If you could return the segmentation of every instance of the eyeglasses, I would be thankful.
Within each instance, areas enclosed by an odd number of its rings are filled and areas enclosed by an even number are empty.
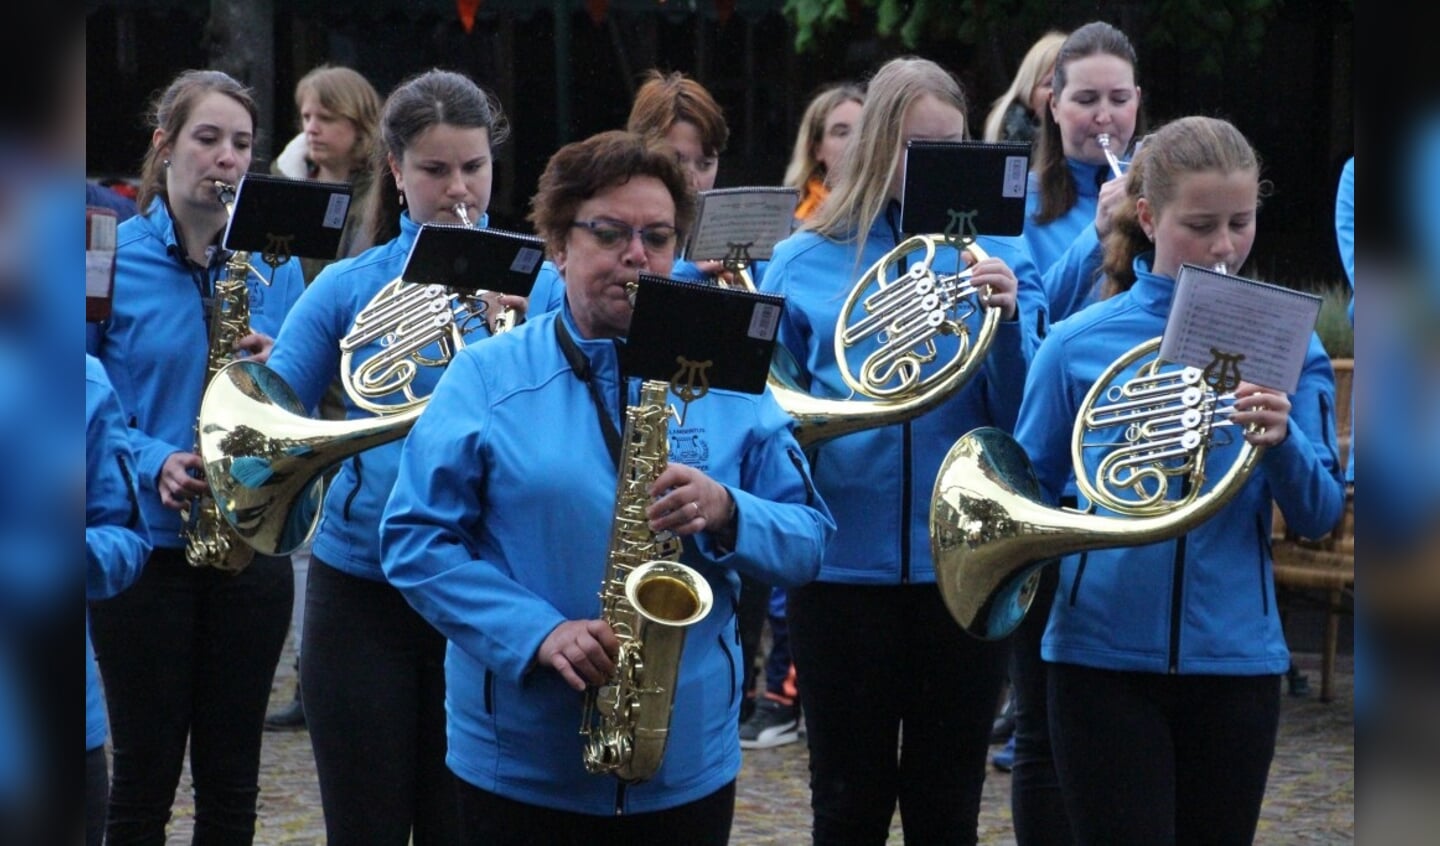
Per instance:
[[[654,254],[673,248],[679,235],[675,227],[664,224],[655,224],[644,227],[637,228],[621,222],[607,219],[572,222],[571,226],[587,229],[603,249],[622,249],[638,234],[645,250]]]

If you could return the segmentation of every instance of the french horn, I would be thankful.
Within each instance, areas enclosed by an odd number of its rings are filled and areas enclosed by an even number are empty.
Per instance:
[[[465,337],[483,322],[493,335],[510,330],[517,322],[509,308],[492,315],[493,294],[459,292],[440,285],[413,285],[398,277],[385,285],[361,310],[341,343],[341,384],[353,402],[376,417],[341,421],[311,419],[291,387],[270,368],[250,360],[235,360],[217,372],[204,393],[199,418],[199,448],[208,481],[221,515],[247,544],[265,555],[286,555],[301,547],[318,527],[326,472],[353,455],[405,436],[430,400],[413,383],[424,368],[444,368],[466,344]],[[363,361],[355,360],[358,352],[378,340],[382,349]],[[462,203],[454,211],[467,226],[469,222]]]
[[[1061,556],[1094,549],[1137,546],[1179,536],[1210,519],[1244,486],[1264,451],[1241,438],[1233,457],[1210,489],[1204,487],[1214,473],[1212,455],[1235,438],[1233,394],[1221,394],[1206,382],[1200,369],[1172,364],[1158,359],[1159,337],[1136,346],[1112,363],[1088,391],[1072,430],[1071,457],[1078,487],[1093,507],[1102,507],[1119,517],[1044,505],[1031,462],[1014,438],[996,428],[973,429],[954,444],[943,460],[935,483],[930,518],[931,547],[938,586],[948,610],[965,631],[981,640],[1003,638],[1019,627],[1031,605],[1041,569]]]
[[[783,347],[777,345],[766,384],[779,405],[795,420],[794,438],[804,447],[863,430],[910,421],[938,406],[966,384],[983,362],[1000,320],[1000,311],[984,306],[985,293],[971,285],[973,265],[989,256],[975,241],[960,241],[958,252],[969,264],[948,273],[935,266],[940,248],[956,244],[941,234],[908,237],[870,266],[850,289],[836,322],[834,353],[841,375],[854,394],[848,399],[814,397],[800,385],[798,365]],[[942,359],[936,339],[946,336],[955,338],[954,350]],[[968,321],[979,309],[984,311],[978,331],[972,332]],[[756,288],[745,270],[735,273],[743,287]]]

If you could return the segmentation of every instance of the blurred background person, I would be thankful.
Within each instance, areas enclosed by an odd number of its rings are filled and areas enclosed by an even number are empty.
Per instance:
[[[289,177],[350,184],[352,188],[351,203],[335,258],[343,258],[353,254],[364,215],[362,204],[369,193],[377,143],[381,99],[371,84],[361,74],[347,67],[323,65],[309,71],[295,86],[295,99],[303,129],[271,167]],[[305,727],[302,687],[298,679],[303,635],[305,592],[311,554],[309,543],[292,555],[296,596],[291,621],[296,678],[291,703],[266,716],[265,727],[269,730],[293,730]],[[345,419],[343,388],[338,379],[330,385],[319,406],[322,419]],[[307,285],[334,259],[300,258]]]
[[[748,597],[742,594],[740,617],[742,643],[760,644],[766,625],[770,631],[769,648],[763,659],[763,695],[755,698],[749,715],[740,725],[741,748],[769,748],[794,742],[800,738],[801,723],[798,696],[798,678],[791,655],[788,631],[786,589],[771,587],[763,610],[755,607],[765,591],[757,585]],[[785,173],[784,185],[801,190],[795,215],[797,224],[811,217],[828,195],[827,177],[836,169],[858,122],[864,98],[863,88],[851,83],[838,83],[826,87],[811,100],[802,117],[791,161]]]
[[[86,602],[113,597],[134,583],[151,551],[148,532],[139,505],[134,458],[122,409],[100,361],[87,353],[86,364],[86,580]],[[90,614],[87,604],[86,619],[85,841],[88,846],[99,846],[103,842],[109,789],[109,763],[105,745],[109,735],[104,698],[90,632]]]
[[[1008,89],[995,99],[986,118],[981,137],[985,142],[1032,142],[1037,138],[1042,115],[1049,109],[1053,74],[1056,56],[1066,34],[1052,29],[1033,43],[1024,56]]]

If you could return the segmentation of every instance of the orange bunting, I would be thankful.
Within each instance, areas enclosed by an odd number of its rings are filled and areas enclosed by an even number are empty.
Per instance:
[[[482,0],[456,0],[456,6],[458,15],[464,31],[468,34],[473,30],[477,10],[481,4]]]

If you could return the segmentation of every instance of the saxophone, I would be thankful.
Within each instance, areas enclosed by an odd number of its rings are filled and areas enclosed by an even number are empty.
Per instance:
[[[228,259],[224,279],[216,282],[210,307],[206,383],[208,387],[219,371],[233,360],[236,341],[250,333],[248,282],[250,267],[248,251],[233,251]],[[234,573],[242,571],[252,560],[255,551],[242,540],[223,516],[212,494],[208,493],[193,500],[181,510],[186,560],[194,567],[212,567]],[[236,188],[218,180],[215,184],[218,199],[233,217]],[[197,417],[195,454],[199,454],[201,425]]]
[[[687,628],[707,616],[713,604],[711,588],[699,571],[678,562],[682,541],[670,532],[653,533],[644,512],[651,500],[649,489],[666,465],[669,451],[667,398],[669,386],[665,381],[649,380],[642,382],[640,404],[627,407],[616,499],[606,570],[600,593],[601,614],[620,642],[615,671],[603,685],[586,689],[582,727],[585,768],[592,774],[610,773],[626,783],[648,780],[660,766],[667,740],[680,659]]]

